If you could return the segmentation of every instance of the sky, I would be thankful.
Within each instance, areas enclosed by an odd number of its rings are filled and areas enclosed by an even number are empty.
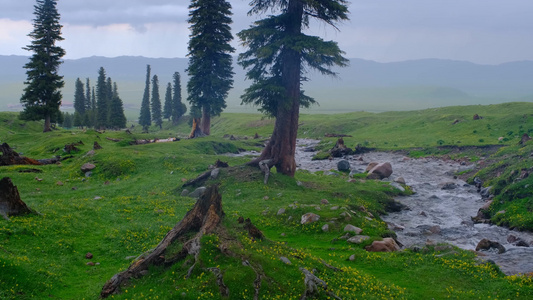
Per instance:
[[[338,31],[323,23],[314,22],[306,33],[320,36],[326,40],[336,40],[348,58],[358,58],[382,62],[389,62],[431,58],[468,61],[481,64],[499,64],[512,61],[533,60],[533,0],[351,0],[349,4],[350,20],[339,24]],[[62,36],[66,39],[59,44],[67,51],[66,60],[92,56],[115,57],[125,55],[152,57],[186,57],[189,32],[188,15],[189,0],[59,0],[57,7],[61,16]],[[0,0],[0,55],[31,55],[21,48],[31,43],[27,34],[31,32],[35,0]],[[247,16],[250,0],[229,0],[233,8],[233,19],[232,30],[234,34],[249,27],[253,21],[265,16]],[[236,38],[233,43],[238,52],[243,50]]]

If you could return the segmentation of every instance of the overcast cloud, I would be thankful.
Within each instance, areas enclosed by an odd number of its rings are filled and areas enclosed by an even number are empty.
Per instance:
[[[493,64],[521,60],[533,60],[533,22],[530,17],[533,10],[533,0],[352,0],[350,6],[351,20],[339,25],[340,33],[323,24],[314,24],[309,33],[337,41],[348,57],[368,59],[383,62],[428,58],[463,60],[486,64]],[[59,0],[58,5],[65,40],[61,44],[67,52],[66,58],[78,58],[96,55],[103,56],[138,55],[150,57],[185,57],[189,32],[187,21],[189,0]],[[0,0],[0,55],[30,55],[21,48],[30,43],[27,35],[32,29],[33,10],[34,0]],[[249,0],[229,0],[233,7],[234,19],[233,29],[235,33],[248,27],[256,17],[247,17]]]

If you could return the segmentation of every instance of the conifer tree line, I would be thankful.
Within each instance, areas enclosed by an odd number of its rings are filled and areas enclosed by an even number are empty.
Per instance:
[[[156,74],[151,77],[151,66],[147,64],[145,87],[141,104],[139,123],[145,132],[153,124],[162,129],[163,119],[172,120],[173,125],[177,124],[178,120],[186,113],[187,108],[183,102],[182,104],[181,89],[181,77],[179,72],[175,72],[173,75],[173,83],[167,83],[165,92],[163,107],[161,100],[159,84],[159,78]]]
[[[74,105],[74,114],[72,117],[72,126],[83,128],[84,127],[92,127],[98,129],[120,129],[126,127],[126,118],[124,113],[123,102],[119,96],[117,83],[112,81],[111,77],[107,77],[105,69],[101,67],[98,72],[98,78],[96,83],[96,87],[91,87],[90,79],[86,77],[85,85],[79,77],[75,82]],[[63,127],[68,127],[69,116],[67,113],[63,122]]]

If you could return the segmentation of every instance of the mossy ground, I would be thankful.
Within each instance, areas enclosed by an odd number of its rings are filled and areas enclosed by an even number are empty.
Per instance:
[[[225,156],[224,153],[245,149],[258,150],[263,141],[251,139],[256,134],[266,138],[272,129],[272,122],[257,115],[228,114],[214,120],[212,137],[168,143],[129,146],[128,141],[135,139],[188,135],[186,123],[145,134],[133,130],[133,135],[111,131],[101,134],[94,131],[60,130],[42,134],[39,122],[20,124],[15,115],[0,113],[0,141],[8,143],[18,151],[31,158],[48,158],[61,153],[63,145],[81,140],[80,151],[59,165],[37,166],[43,173],[19,173],[25,166],[0,167],[1,176],[11,176],[25,203],[42,214],[12,217],[10,222],[0,220],[0,299],[56,298],[61,299],[97,299],[104,283],[116,273],[127,268],[134,257],[154,247],[194,204],[194,199],[180,196],[182,184],[208,169],[218,159],[229,162],[234,169],[223,171],[216,183],[220,184],[226,216],[224,223],[232,242],[222,241],[215,235],[204,236],[199,264],[189,279],[183,278],[191,264],[188,258],[168,268],[153,267],[147,275],[130,283],[115,299],[220,299],[215,277],[207,268],[218,267],[223,270],[224,280],[230,291],[230,299],[253,299],[256,272],[264,273],[260,293],[262,299],[299,299],[303,291],[303,275],[299,268],[315,269],[315,275],[327,282],[331,291],[344,299],[424,299],[431,298],[480,299],[529,299],[533,297],[533,281],[531,276],[504,276],[494,265],[477,262],[473,253],[456,249],[437,251],[430,247],[421,252],[369,253],[362,248],[372,241],[390,234],[379,216],[384,204],[399,192],[380,182],[358,180],[349,183],[346,173],[337,177],[301,172],[290,178],[274,173],[267,186],[262,183],[262,175],[253,169],[241,166],[250,158]],[[531,118],[523,118],[524,112],[532,109],[531,103],[497,105],[379,114],[360,113],[332,116],[312,115],[302,116],[301,137],[318,138],[331,131],[354,136],[346,139],[348,145],[363,143],[385,149],[438,146],[438,141],[461,141],[461,145],[484,145],[490,143],[501,145],[502,179],[513,181],[511,185],[502,185],[498,200],[517,206],[517,215],[527,211],[531,197],[526,186],[528,179],[514,182],[513,169],[531,168],[531,145],[515,146],[518,140],[514,134],[533,128]],[[359,226],[372,239],[361,245],[352,245],[340,239],[345,224]],[[239,216],[250,219],[266,236],[266,240],[252,240],[237,222]],[[308,211],[322,215],[318,223],[300,225],[300,216]],[[87,161],[98,165],[91,177],[84,177],[79,167]],[[86,156],[95,140],[103,146],[94,156]],[[220,243],[227,243],[235,256],[222,255]],[[366,207],[376,218],[367,219],[360,206]],[[469,121],[474,112],[484,116],[483,120]],[[478,174],[491,184],[489,170]],[[507,141],[498,142],[498,137],[511,131]],[[225,134],[238,136],[237,142],[221,137]],[[290,259],[291,265],[280,262],[281,255]],[[340,217],[341,212],[351,212],[351,219]],[[329,232],[323,232],[321,226],[331,224]],[[90,260],[84,257],[88,251],[95,256]],[[276,214],[281,207],[287,209],[283,215]],[[464,123],[450,124],[459,117]],[[527,220],[519,219],[516,224],[527,224]],[[124,139],[117,143],[105,138]],[[242,264],[244,257],[252,267]],[[326,198],[330,205],[319,204]],[[88,266],[88,261],[100,264]],[[324,292],[319,298],[328,299]],[[456,133],[448,129],[459,128]]]

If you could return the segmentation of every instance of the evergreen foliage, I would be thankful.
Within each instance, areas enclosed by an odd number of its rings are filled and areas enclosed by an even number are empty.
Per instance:
[[[126,128],[126,121],[127,121],[125,116],[123,107],[123,103],[118,93],[118,88],[116,82],[113,85],[113,89],[110,108],[109,115],[109,126],[115,129]]]
[[[108,119],[108,106],[109,108],[108,99],[108,85],[106,81],[106,75],[105,70],[102,66],[99,70],[96,88],[96,105],[97,109],[96,114],[96,122],[95,127],[98,128],[103,129],[107,127]]]
[[[179,119],[187,112],[187,108],[185,104],[182,102],[181,89],[181,82],[180,73],[176,71],[173,75],[173,87],[172,110],[172,118],[173,124],[177,124]]]
[[[84,90],[84,86],[80,78],[77,78],[77,79],[75,83],[74,106],[75,112],[76,112],[81,115],[85,114],[86,106],[86,102]]]
[[[72,115],[67,112],[61,115],[63,116],[61,124],[63,128],[71,128],[74,126],[72,125],[76,126],[78,125],[72,123],[75,122],[75,116],[73,117]],[[74,121],[73,119],[74,118]]]
[[[64,85],[63,77],[58,74],[59,67],[62,62],[61,58],[65,55],[65,51],[61,47],[56,46],[56,42],[63,40],[61,34],[60,15],[56,9],[57,1],[49,0],[37,0],[34,9],[33,31],[28,35],[32,40],[31,45],[27,46],[23,49],[33,52],[29,62],[25,66],[27,78],[25,82],[26,86],[20,101],[24,107],[24,111],[20,115],[21,118],[27,120],[45,120],[43,132],[51,131],[51,121],[57,121],[61,118],[59,109],[62,97],[60,90]]]
[[[148,128],[151,124],[150,103],[150,74],[151,70],[150,65],[147,65],[146,78],[145,87],[142,101],[141,106],[139,121],[139,124],[142,125],[144,130],[148,130]]]
[[[166,89],[164,106],[163,113],[163,118],[170,120],[170,118],[172,114],[172,84],[169,82]]]
[[[187,87],[189,104],[202,110],[202,131],[209,135],[210,117],[219,115],[226,106],[225,100],[233,84],[232,54],[235,50],[229,43],[233,39],[230,26],[231,22],[231,5],[225,0],[193,0],[190,5],[189,22],[191,26],[191,32],[188,49],[189,63],[187,71],[190,78]]]
[[[247,50],[239,56],[239,64],[247,70],[246,78],[252,80],[252,84],[241,98],[243,103],[257,105],[263,113],[277,118],[271,140],[261,155],[253,164],[268,160],[271,166],[276,166],[278,172],[294,177],[296,166],[294,158],[300,105],[306,107],[316,102],[301,91],[301,82],[306,80],[304,73],[312,69],[326,75],[337,75],[330,68],[334,66],[345,66],[348,60],[343,57],[343,53],[335,42],[325,41],[318,37],[306,35],[303,31],[309,27],[311,17],[337,28],[335,24],[348,19],[347,0],[254,0],[249,14],[259,14],[269,12],[279,12],[279,15],[271,15],[254,23],[249,29],[241,31],[238,35]]]
[[[85,110],[88,111],[92,109],[91,96],[90,79],[88,78],[86,78],[85,93],[86,91],[85,98],[85,102],[86,100],[85,106]]]
[[[160,127],[161,130],[162,126],[162,118],[161,103],[159,91],[159,83],[158,76],[154,74],[152,81],[152,96],[151,103],[152,115],[152,119],[155,124],[156,125]]]

